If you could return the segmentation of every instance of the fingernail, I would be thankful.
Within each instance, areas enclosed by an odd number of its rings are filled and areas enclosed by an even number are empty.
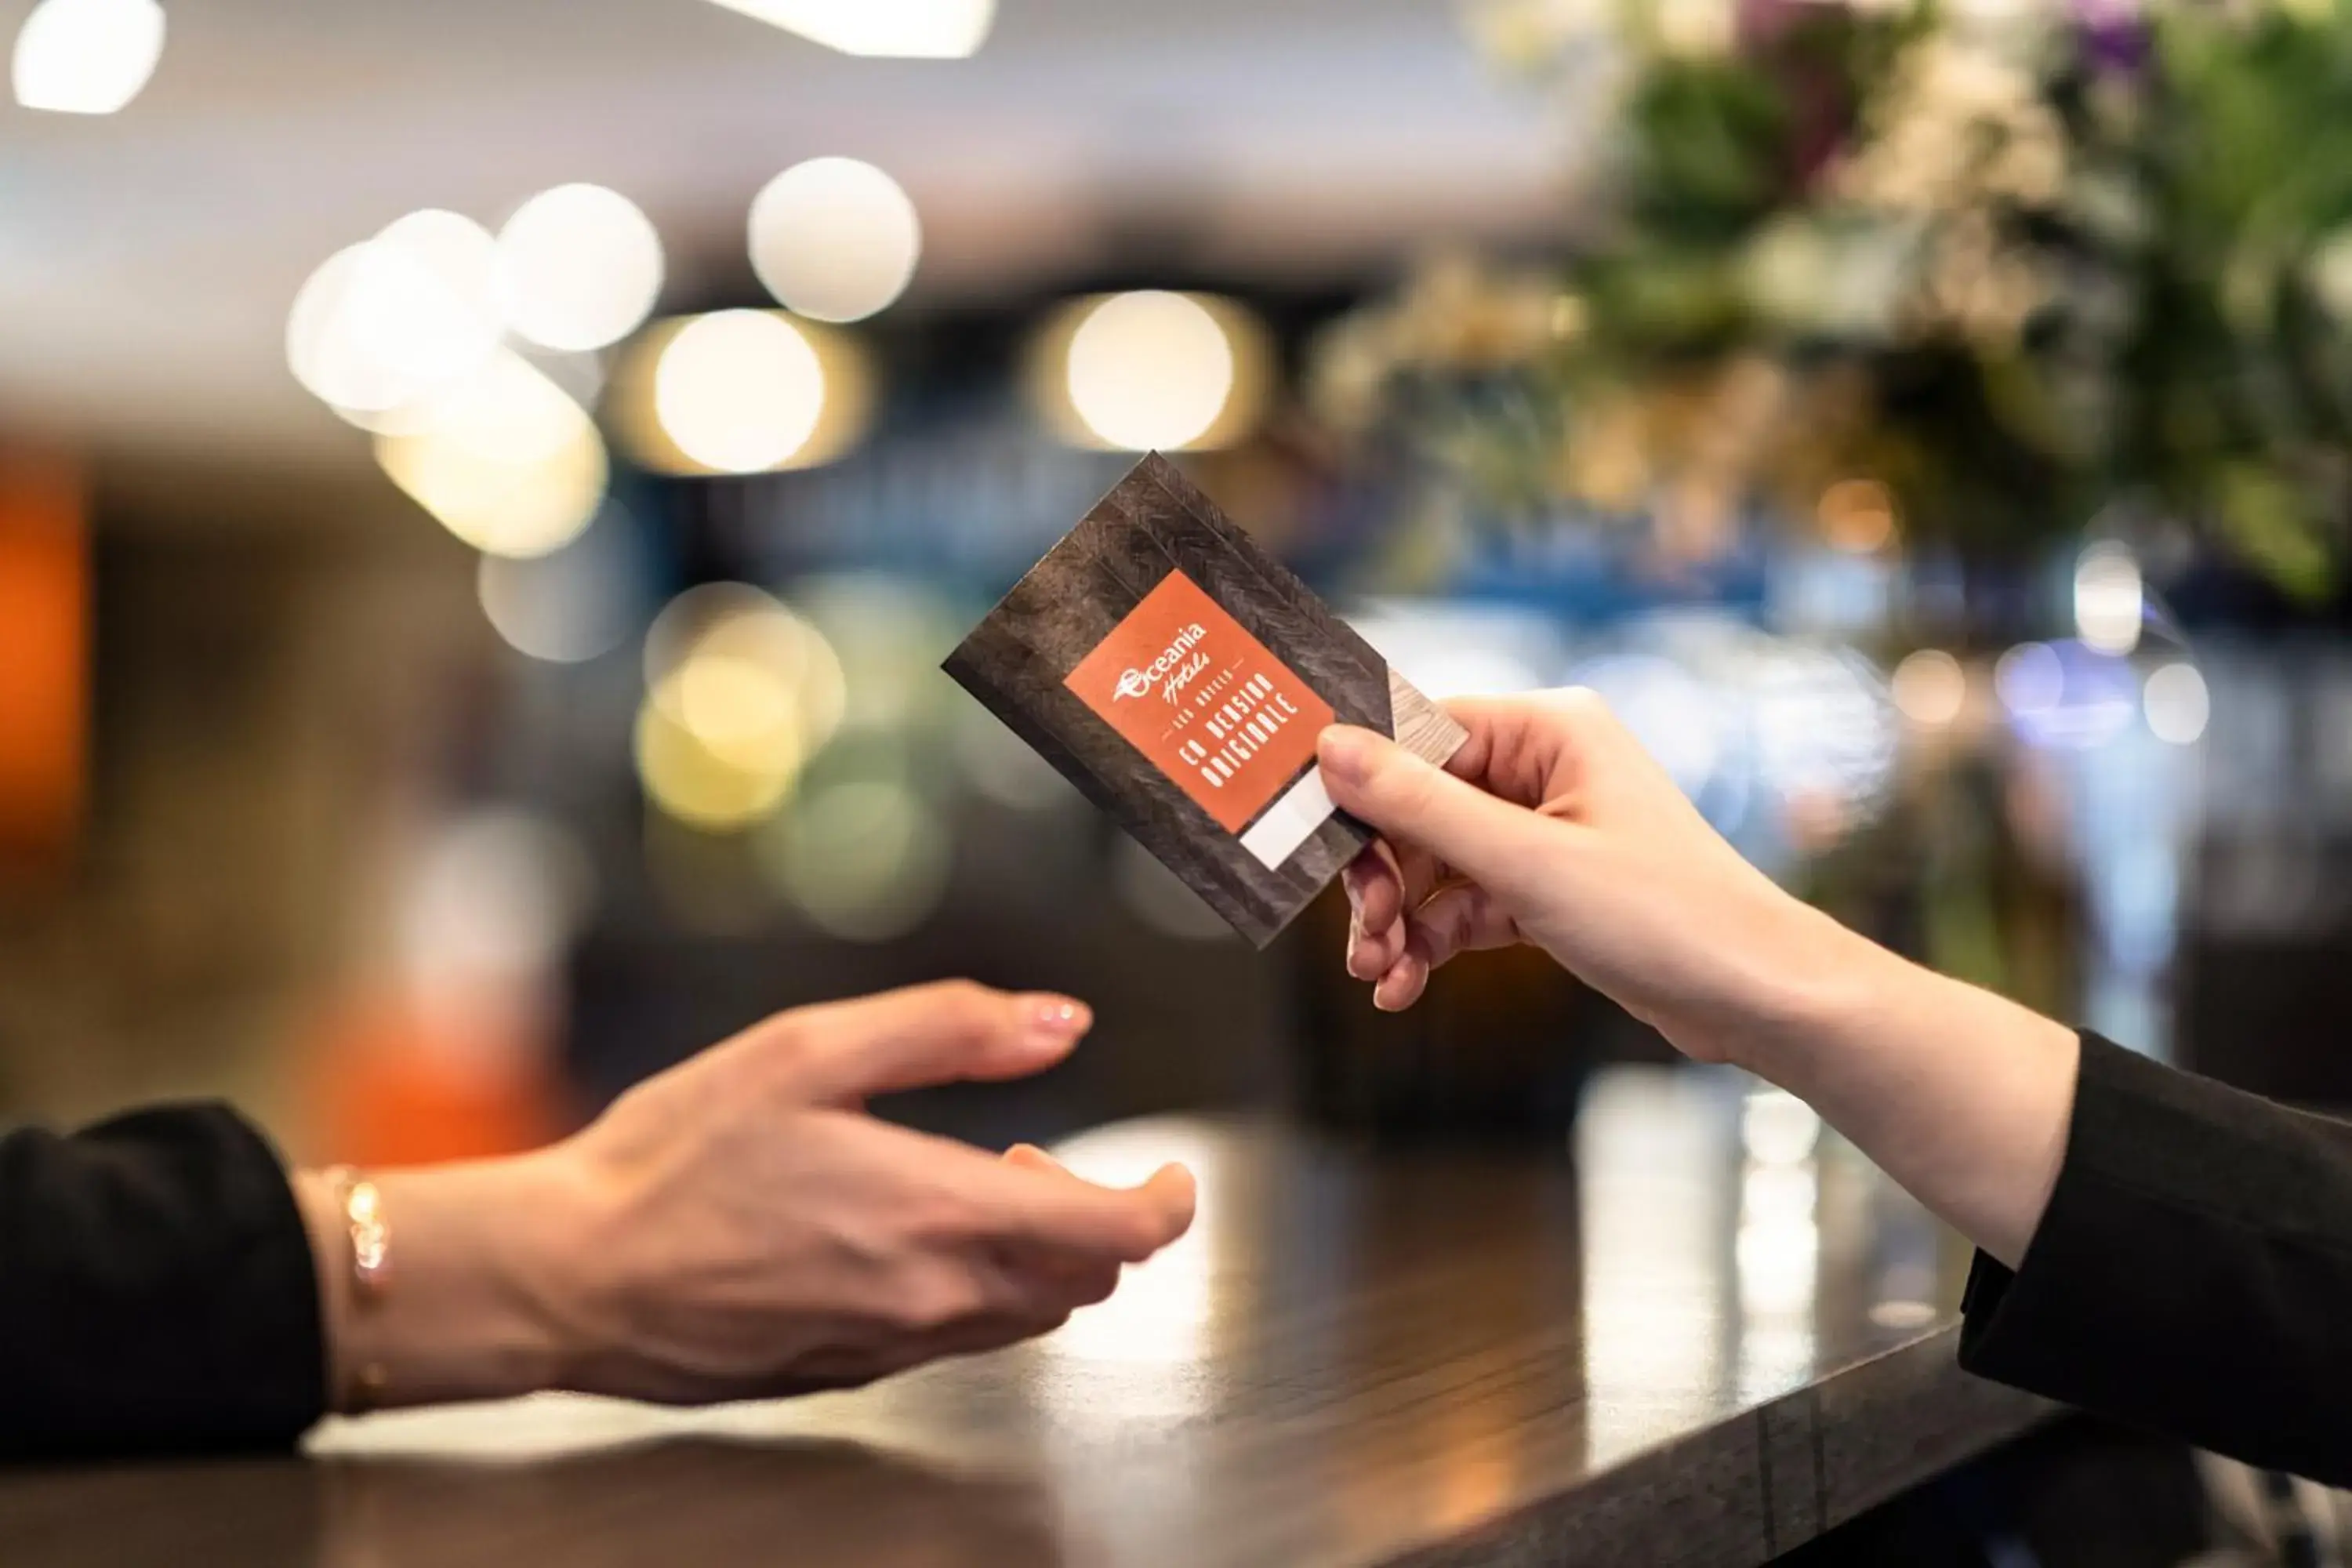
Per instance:
[[[1031,1037],[1041,1047],[1064,1047],[1086,1034],[1094,1020],[1091,1011],[1085,1004],[1062,996],[1043,996],[1034,1000],[1028,1026]]]
[[[1371,764],[1374,738],[1370,732],[1357,726],[1335,725],[1324,729],[1318,740],[1318,759],[1327,776],[1346,784],[1360,784],[1368,774]]]
[[[1352,910],[1357,917],[1360,918],[1363,894],[1362,884],[1362,875],[1354,864],[1350,863],[1341,872],[1341,885]]]

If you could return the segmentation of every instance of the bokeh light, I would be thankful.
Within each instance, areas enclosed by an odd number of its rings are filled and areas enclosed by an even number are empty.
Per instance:
[[[454,400],[456,388],[431,393],[384,409],[364,409],[332,404],[325,405],[331,412],[348,424],[373,435],[409,437],[426,435],[445,421]]]
[[[1676,662],[1650,653],[1629,653],[1603,658],[1578,670],[1577,682],[1593,689],[1688,795],[1697,796],[1714,776],[1722,754],[1722,719],[1716,696]]]
[[[1806,1103],[1777,1089],[1750,1090],[1742,1106],[1741,1140],[1747,1156],[1741,1173],[1734,1258],[1743,1323],[1743,1378],[1784,1386],[1787,1380],[1810,1374],[1816,1349],[1812,1321],[1820,1279],[1819,1171],[1814,1160],[1821,1131],[1820,1118]]]
[[[647,689],[703,742],[723,752],[743,745],[762,755],[764,732],[790,727],[802,752],[814,752],[841,724],[845,701],[843,663],[819,629],[771,595],[746,584],[719,582],[687,590],[668,604],[646,633],[646,665]]]
[[[2143,696],[2140,681],[2128,660],[2101,652],[2076,639],[2023,645],[2006,653],[1995,668],[1996,689],[2020,738],[2035,747],[2083,751],[2106,744],[2140,719]]]
[[[1747,1157],[1742,1169],[1734,1254],[1749,1373],[1768,1373],[1775,1383],[1810,1373],[1815,1351],[1811,1321],[1818,1289],[1820,1182],[1814,1157],[1822,1133],[1820,1117],[1803,1101],[1779,1089],[1759,1088],[1749,1092],[1742,1104],[1741,1140]]]
[[[121,111],[144,89],[158,65],[165,40],[166,18],[157,0],[41,0],[27,16],[17,37],[12,60],[12,86],[16,101],[25,108],[57,112],[98,115]]]
[[[1033,341],[1028,367],[1029,394],[1050,428],[1073,446],[1114,450],[1213,449],[1229,446],[1250,434],[1263,418],[1273,388],[1276,364],[1271,338],[1263,321],[1238,302],[1219,296],[1149,291],[1076,299],[1047,318]]]
[[[1760,1163],[1779,1165],[1797,1163],[1811,1157],[1820,1139],[1821,1124],[1820,1115],[1802,1100],[1784,1091],[1771,1089],[1752,1089],[1742,1101],[1741,1140],[1748,1157]]]
[[[302,384],[348,420],[382,434],[420,434],[446,414],[447,400],[461,384],[482,372],[499,347],[501,326],[493,293],[494,241],[479,226],[455,213],[428,208],[400,218],[372,238],[331,256],[303,285],[289,313],[286,340],[289,367]]]
[[[436,823],[403,847],[393,869],[396,892],[391,933],[393,973],[402,1005],[416,1021],[414,1049],[430,1055],[433,1071],[484,1086],[525,1069],[548,1040],[552,1011],[561,1007],[560,979],[570,943],[592,914],[598,887],[593,863],[576,837],[558,823],[525,807],[480,806]]]
[[[847,941],[877,942],[897,939],[919,928],[940,907],[951,872],[951,839],[937,811],[908,784],[894,777],[843,780],[809,790],[761,839],[761,851],[780,886],[812,923],[829,934]]]
[[[686,322],[661,351],[655,373],[655,409],[663,431],[688,458],[714,470],[746,474],[780,466],[802,448],[817,428],[825,400],[824,373],[812,346],[789,321],[772,313],[737,310],[703,316]]]
[[[2102,542],[2086,548],[2076,562],[2073,589],[2074,614],[2079,637],[2087,647],[2101,653],[2119,656],[2130,654],[2140,641],[2145,602],[2143,579],[2138,564],[2128,549],[2114,542]]]
[[[1914,723],[1937,729],[1952,723],[1962,711],[1967,695],[1967,677],[1958,658],[1942,649],[1927,648],[1915,651],[1899,662],[1889,685],[1895,706]]]
[[[619,352],[601,409],[615,433],[639,464],[658,472],[688,477],[810,468],[835,460],[855,447],[870,427],[875,409],[875,373],[869,353],[852,333],[775,310],[729,310],[713,315],[674,318],[654,322]]]
[[[1875,808],[1893,771],[1896,736],[1887,698],[1874,670],[1853,651],[1782,639],[1756,649],[1746,682],[1745,702],[1753,731],[1759,776],[1783,799],[1802,811],[1826,815],[1820,826],[1840,831]]]
[[[635,533],[634,521],[617,501],[607,500],[585,531],[564,546],[541,556],[520,559],[485,554],[478,564],[477,594],[488,620],[509,647],[533,658],[558,664],[579,663],[613,650],[627,637],[635,604]]]
[[[2150,731],[2160,740],[2179,745],[2192,745],[2203,736],[2210,719],[2210,702],[2209,686],[2197,668],[2186,663],[2171,663],[2159,668],[2149,674],[2143,693],[2144,710]]]
[[[1906,1298],[1895,1298],[1872,1304],[1868,1313],[1869,1321],[1876,1327],[1892,1331],[1906,1332],[1923,1329],[1934,1322],[1943,1314],[1940,1309],[1929,1301]]]
[[[1439,700],[1465,695],[1499,695],[1527,691],[1552,683],[1569,665],[1567,644],[1558,622],[1547,615],[1490,605],[1465,605],[1417,598],[1371,601],[1349,611],[1344,617],[1350,626],[1427,696]]]
[[[795,585],[796,605],[823,634],[845,671],[847,703],[843,721],[846,729],[873,734],[905,736],[941,723],[961,695],[938,667],[968,628],[971,618],[938,592],[904,578],[879,573],[856,572],[810,578]]]
[[[545,191],[525,202],[509,219],[497,237],[497,289],[507,325],[520,336],[547,348],[573,351],[601,348],[630,333],[650,315],[663,282],[664,262],[659,236],[643,212],[619,193],[593,184],[571,184]]]
[[[996,0],[715,0],[723,6],[788,29],[810,40],[847,54],[869,57],[959,58],[973,55],[985,41],[996,16]]]
[[[745,762],[750,748],[738,744],[733,757],[720,755],[672,714],[673,705],[650,697],[640,708],[635,725],[634,752],[640,781],[649,800],[664,814],[690,827],[717,832],[737,830],[768,817],[780,807],[790,792],[803,760],[792,731],[781,728],[770,734],[767,754]]]
[[[1742,1170],[1739,1220],[1733,1251],[1742,1312],[1750,1320],[1808,1320],[1814,1310],[1819,1284],[1818,1172],[1809,1164],[1780,1166],[1756,1162]],[[1799,1364],[1786,1370],[1799,1373],[1809,1371],[1812,1347],[1809,1333],[1801,1341]]]
[[[1120,450],[1210,448],[1229,445],[1252,430],[1263,414],[1272,377],[1272,350],[1265,327],[1254,315],[1230,299],[1154,291],[1076,299],[1048,318],[1034,338],[1030,358],[1030,395],[1055,432],[1076,446]]]
[[[760,280],[780,302],[803,317],[844,323],[870,317],[898,300],[913,277],[922,247],[919,221],[911,199],[887,173],[869,163],[840,156],[804,161],[777,175],[752,201],[748,222],[750,258]]]
[[[2012,714],[2025,716],[2048,711],[2057,706],[2063,692],[2064,670],[2056,650],[2045,644],[2032,643],[2013,647],[2001,656],[1995,668],[1995,689],[2001,701]]]
[[[520,557],[544,554],[572,540],[587,526],[604,498],[609,469],[603,441],[588,416],[543,374],[513,353],[500,350],[482,371],[451,396],[440,416],[418,435],[378,435],[374,447],[380,465],[401,489],[461,540],[488,553]]]
[[[571,833],[529,810],[492,806],[467,813],[438,827],[407,868],[408,894],[400,911],[398,951],[407,981],[417,990],[467,992],[468,977],[536,976],[555,968],[572,934],[584,923],[594,900],[595,877],[589,858]]]
[[[771,595],[749,584],[721,582],[688,590],[666,606],[647,633],[645,653],[647,696],[637,724],[637,763],[646,794],[662,811],[691,826],[716,830],[740,828],[769,816],[785,802],[805,762],[827,742],[842,720],[845,689],[840,661],[820,631]]]
[[[406,345],[406,353],[423,363],[428,376],[451,382],[472,373],[489,358],[500,342],[501,326],[497,300],[497,241],[480,224],[450,210],[427,208],[411,213],[386,226],[373,241],[375,250],[403,258],[433,279],[438,289],[435,313],[406,324],[411,332],[425,341]]]
[[[1129,449],[1179,449],[1193,444],[1215,424],[1234,389],[1234,365],[1232,345],[1215,319],[1194,300],[1166,291],[1141,291],[1111,297],[1096,305],[1076,329],[1069,346],[1067,374],[1070,402],[1090,430],[1108,446]]]
[[[1848,644],[1769,633],[1719,614],[1677,611],[1638,622],[1569,670],[1570,680],[1593,688],[1715,826],[1764,862],[1788,853],[1823,849],[1877,816],[1892,784],[1899,750],[1900,721],[1885,672]]]
[[[298,292],[289,316],[286,348],[289,371],[307,390],[333,407],[367,412],[391,408],[416,395],[415,389],[403,384],[380,363],[372,341],[382,333],[376,323],[397,313],[383,301],[383,295],[400,293],[401,269],[396,262],[388,268],[375,258],[372,244],[362,242],[336,252],[310,274]]]
[[[1828,487],[1818,504],[1817,516],[1823,538],[1834,548],[1851,553],[1868,554],[1885,548],[1895,537],[1896,511],[1893,493],[1884,483],[1864,479],[1848,479]]]

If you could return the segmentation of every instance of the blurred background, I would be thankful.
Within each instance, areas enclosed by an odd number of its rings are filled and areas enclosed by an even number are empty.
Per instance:
[[[1145,447],[1164,448],[1434,693],[1591,684],[1607,694],[1720,828],[1772,873],[1896,947],[2164,1056],[2284,1094],[2352,1099],[2326,1024],[2351,1004],[2352,679],[2344,526],[2352,500],[2352,22],[2326,3],[1726,0],[410,0],[410,4],[0,0],[14,99],[0,109],[0,1118],[79,1119],[157,1095],[229,1094],[307,1158],[425,1160],[521,1146],[573,1125],[632,1081],[780,1006],[953,973],[1089,997],[1102,1025],[1080,1059],[1032,1085],[913,1097],[898,1114],[980,1139],[1049,1135],[1146,1110],[1273,1105],[1373,1136],[1561,1142],[1588,1068],[1662,1047],[1565,978],[1514,954],[1464,964],[1412,1018],[1381,1020],[1337,970],[1342,908],[1256,955],[936,669],[953,642]]]

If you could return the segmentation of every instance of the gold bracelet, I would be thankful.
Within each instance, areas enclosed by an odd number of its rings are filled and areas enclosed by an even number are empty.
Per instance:
[[[336,1197],[351,1241],[352,1294],[355,1315],[374,1306],[388,1290],[391,1274],[390,1232],[378,1187],[351,1166],[338,1164],[323,1173]],[[360,1414],[382,1405],[387,1384],[386,1370],[380,1362],[367,1361],[355,1369],[341,1403],[346,1413]]]

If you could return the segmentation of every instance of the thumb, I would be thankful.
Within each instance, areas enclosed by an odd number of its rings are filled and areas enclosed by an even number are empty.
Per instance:
[[[1496,891],[1511,889],[1531,872],[1530,861],[1559,825],[1489,794],[1433,764],[1371,730],[1352,726],[1332,726],[1320,734],[1318,756],[1327,791],[1335,804],[1393,840],[1430,851],[1457,871]]]

